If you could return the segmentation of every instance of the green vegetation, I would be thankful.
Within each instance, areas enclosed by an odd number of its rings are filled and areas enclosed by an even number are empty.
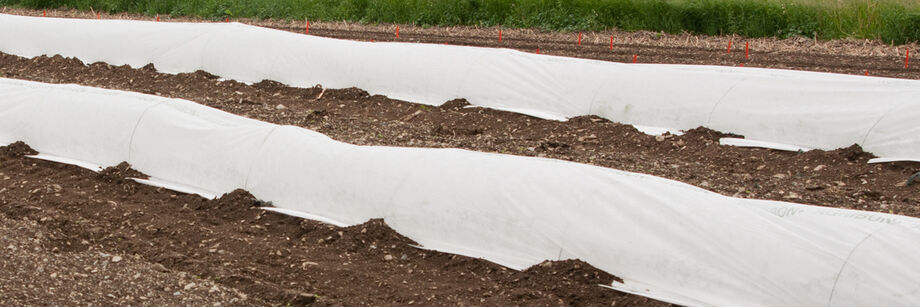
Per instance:
[[[797,35],[824,39],[847,38],[866,38],[898,43],[920,41],[920,4],[912,0],[157,0],[153,1],[131,0],[0,0],[0,5],[34,8],[56,8],[60,7],[113,12],[132,12],[150,15],[196,16],[214,19],[229,17],[247,17],[304,20],[346,20],[370,23],[407,23],[425,26],[473,25],[536,28],[551,30],[601,30],[615,27],[624,30],[648,30],[675,33],[683,31],[713,35],[736,34],[751,37],[788,37]]]

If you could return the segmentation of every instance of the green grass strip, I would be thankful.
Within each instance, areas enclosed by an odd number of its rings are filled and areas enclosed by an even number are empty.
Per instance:
[[[711,35],[737,34],[749,37],[781,37],[802,36],[823,39],[854,38],[876,39],[897,44],[920,41],[920,6],[912,0],[611,0],[151,0],[0,0],[2,6],[34,8],[70,8],[101,11],[200,17],[217,20],[230,17],[268,18],[290,20],[356,21],[366,23],[399,23],[429,26],[479,25],[564,31],[599,30],[614,28],[628,31],[647,30],[671,33],[687,32]]]

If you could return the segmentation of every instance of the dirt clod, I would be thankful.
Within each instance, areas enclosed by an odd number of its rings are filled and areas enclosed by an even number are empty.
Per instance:
[[[108,167],[104,169],[98,173],[99,177],[105,181],[109,182],[118,183],[122,183],[130,178],[146,179],[150,177],[138,171],[133,169],[129,163],[125,162],[122,162],[115,166]]]
[[[36,155],[39,153],[33,149],[22,141],[18,141],[4,147],[0,147],[3,149],[2,153],[14,157],[20,157],[28,155]]]

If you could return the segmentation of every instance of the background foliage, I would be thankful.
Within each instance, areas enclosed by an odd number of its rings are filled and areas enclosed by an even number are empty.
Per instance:
[[[194,16],[218,20],[227,17],[247,17],[304,20],[345,20],[369,23],[403,23],[427,26],[477,25],[560,30],[602,30],[612,28],[627,30],[648,30],[675,33],[683,31],[712,35],[737,34],[750,37],[788,37],[797,35],[822,39],[855,38],[881,39],[886,42],[901,43],[920,41],[920,1],[904,0],[152,0],[0,0],[0,5],[33,8],[71,8],[112,12],[131,12],[151,15]]]

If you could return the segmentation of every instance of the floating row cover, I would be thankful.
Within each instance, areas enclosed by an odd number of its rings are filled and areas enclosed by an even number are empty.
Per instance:
[[[628,64],[533,54],[511,50],[430,44],[376,43],[323,38],[233,23],[180,23],[46,18],[0,15],[0,51],[26,57],[60,54],[90,63],[100,61],[115,65],[139,67],[153,63],[158,70],[169,73],[204,71],[229,79],[252,83],[268,79],[294,86],[309,87],[320,84],[328,88],[356,87],[393,98],[437,106],[451,99],[464,98],[474,105],[523,113],[538,117],[562,120],[574,116],[595,115],[626,124],[664,128],[674,131],[702,127],[744,135],[747,139],[818,149],[835,149],[856,144],[884,159],[920,161],[920,126],[915,122],[920,116],[920,81],[808,72],[710,66]]]
[[[392,228],[429,249],[481,258],[521,270],[544,260],[581,259],[624,280],[613,288],[675,303],[696,306],[905,306],[920,302],[920,220],[904,216],[727,197],[672,180],[572,162],[458,150],[358,146],[339,142],[307,129],[260,122],[182,100],[71,85],[53,85],[0,78],[0,144],[23,140],[41,153],[69,158],[83,165],[112,166],[125,160],[157,181],[220,193],[242,188],[275,205],[339,225],[351,225],[382,217]]]

